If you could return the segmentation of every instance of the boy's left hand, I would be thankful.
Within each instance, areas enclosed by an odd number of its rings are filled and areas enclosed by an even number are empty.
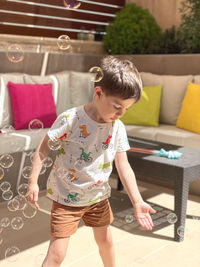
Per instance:
[[[141,226],[146,228],[146,230],[152,230],[153,224],[153,222],[149,213],[149,212],[155,214],[153,213],[157,213],[156,212],[149,204],[145,202],[140,202],[142,203],[135,203],[134,206],[134,212],[137,219]]]

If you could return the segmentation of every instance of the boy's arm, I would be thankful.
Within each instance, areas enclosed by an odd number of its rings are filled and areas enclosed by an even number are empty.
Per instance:
[[[39,189],[38,184],[38,179],[43,163],[44,157],[45,159],[48,155],[50,150],[48,144],[48,142],[49,138],[47,134],[41,141],[36,150],[34,154],[31,173],[29,180],[29,196],[28,194],[29,201],[33,203],[37,209],[39,208],[38,203],[37,205]],[[41,156],[42,154],[42,158]]]
[[[153,209],[152,209],[150,205],[143,201],[142,197],[139,191],[136,180],[135,175],[128,161],[127,155],[126,152],[117,152],[115,158],[115,164],[121,181],[132,203],[134,210],[135,215],[138,220],[140,224],[148,230],[152,230],[153,223],[150,215],[149,212],[153,213],[157,212]]]

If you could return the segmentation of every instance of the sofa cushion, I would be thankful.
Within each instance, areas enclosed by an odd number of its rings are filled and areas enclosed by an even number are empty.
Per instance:
[[[179,114],[176,126],[180,128],[181,128],[192,131],[196,133],[200,134],[200,86],[199,84],[189,83],[185,96],[183,101],[181,110]]]
[[[12,133],[6,134],[0,134],[0,140],[1,154],[8,154],[18,152],[26,151],[34,149],[38,146],[42,138],[44,137],[48,130],[47,128],[43,129],[39,130],[41,131],[19,130],[13,131]]]
[[[70,78],[69,80],[70,73],[66,71],[67,72],[62,72],[47,76],[30,75],[26,74],[17,73],[1,74],[0,77],[0,129],[7,125],[14,125],[14,121],[12,112],[12,108],[9,94],[7,85],[9,81],[16,83],[28,83],[32,84],[39,83],[37,84],[53,83],[53,95],[56,106],[57,114],[58,115],[67,109],[71,107],[70,102],[70,93],[69,86]]]
[[[173,144],[179,146],[187,146],[196,149],[200,149],[200,135],[195,133],[178,128],[176,126],[172,125],[161,124],[157,127],[150,127],[142,126],[130,125],[126,125],[127,135],[129,136],[150,140],[157,141],[165,143]]]
[[[78,106],[82,105],[89,102],[93,99],[94,89],[94,83],[92,80],[93,75],[89,73],[77,72],[71,72],[70,75],[70,87],[71,103],[71,107]]]
[[[14,126],[16,130],[23,129],[28,129],[30,122],[35,119],[40,120],[43,124],[43,128],[50,128],[53,123],[57,117],[55,104],[54,99],[52,93],[52,84],[19,84],[8,82],[8,86],[11,100],[14,119]]]
[[[190,75],[183,76],[163,75],[157,75],[155,74],[142,72],[141,77],[143,82],[143,86],[150,86],[160,84],[163,86],[162,91],[161,103],[160,114],[160,122],[163,123],[175,125],[180,111],[182,102],[189,82],[192,82],[194,76]]]
[[[133,105],[129,108],[121,119],[124,124],[133,125],[159,126],[159,122],[160,104],[162,88],[161,84],[156,86],[153,86],[143,87],[142,96],[140,100],[140,101]]]

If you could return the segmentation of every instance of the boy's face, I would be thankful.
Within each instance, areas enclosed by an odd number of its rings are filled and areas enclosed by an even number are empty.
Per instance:
[[[98,103],[97,107],[100,119],[103,122],[111,122],[120,118],[125,114],[126,110],[132,106],[135,102],[136,101],[134,98],[124,99],[114,96],[108,96],[102,91],[100,87],[99,86],[100,89],[95,90],[95,96],[97,97]]]

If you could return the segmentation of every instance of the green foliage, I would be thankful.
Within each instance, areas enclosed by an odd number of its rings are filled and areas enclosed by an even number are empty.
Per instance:
[[[156,43],[154,46],[154,51],[155,53],[164,54],[169,54],[180,53],[180,48],[179,43],[177,39],[177,32],[175,26],[170,27],[172,28],[167,29],[161,34],[160,39],[156,47]]]
[[[153,17],[149,12],[149,11],[142,8],[133,3],[126,5],[121,11],[117,13],[114,21],[108,25],[106,29],[107,33],[104,37],[104,45],[108,53],[115,54],[148,54],[154,51],[154,45],[158,41],[160,36],[161,30]]]
[[[178,38],[179,44],[181,48],[181,52],[184,53],[195,53],[200,52],[200,0],[184,0],[182,3],[182,7],[179,12],[182,12],[182,22],[178,30],[177,36]]]

